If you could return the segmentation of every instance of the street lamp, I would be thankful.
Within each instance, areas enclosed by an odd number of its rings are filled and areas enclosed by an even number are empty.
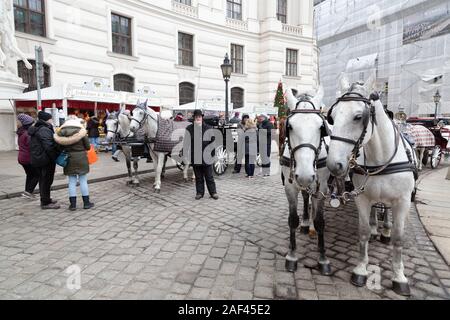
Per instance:
[[[441,99],[441,95],[440,94],[438,89],[433,97],[435,105],[435,120],[437,120],[438,105]]]
[[[229,119],[228,102],[229,101],[228,96],[228,83],[229,83],[232,71],[232,65],[229,58],[228,53],[226,53],[225,57],[224,62],[221,66],[223,76],[225,83],[225,123],[227,124],[229,123]]]

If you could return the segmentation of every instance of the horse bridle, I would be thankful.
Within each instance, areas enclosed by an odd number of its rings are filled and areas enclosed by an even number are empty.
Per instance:
[[[153,117],[147,112],[146,107],[137,106],[135,107],[140,109],[144,112],[144,116],[142,120],[140,121],[139,121],[133,117],[132,118],[130,122],[135,121],[139,124],[139,129],[141,129],[143,125],[148,118],[149,117],[155,121],[159,121]]]
[[[116,129],[114,131],[112,130],[107,129],[107,133],[112,133],[116,136],[118,132],[119,124],[118,118],[114,119],[107,119],[110,120],[115,120],[117,121],[115,125],[116,125]]]
[[[332,126],[334,123],[332,116],[334,108],[341,102],[347,102],[351,101],[355,102],[363,102],[365,106],[365,110],[363,114],[363,130],[358,140],[356,141],[347,138],[331,135],[331,140],[339,141],[353,145],[354,145],[349,161],[348,170],[353,170],[362,173],[365,177],[364,182],[352,192],[345,192],[342,197],[343,197],[345,201],[349,201],[351,197],[356,197],[363,192],[370,176],[374,176],[379,174],[389,166],[395,157],[398,151],[400,137],[399,132],[393,121],[391,119],[395,134],[395,149],[393,154],[385,164],[380,166],[374,171],[370,171],[363,168],[357,163],[357,159],[360,155],[360,151],[366,135],[369,124],[370,121],[372,125],[372,134],[373,134],[375,125],[377,125],[375,105],[372,102],[380,99],[378,94],[376,92],[371,94],[369,100],[362,95],[356,92],[351,91],[338,98],[337,101],[332,106],[328,112],[327,119]],[[367,167],[366,162],[367,158],[364,153],[364,167]]]
[[[304,96],[299,97],[295,110],[291,111],[286,121],[286,134],[287,142],[290,154],[290,172],[289,183],[293,183],[294,172],[295,166],[295,159],[294,157],[296,152],[304,148],[308,148],[314,151],[315,154],[314,167],[317,171],[317,163],[321,152],[322,144],[324,137],[328,135],[328,129],[325,118],[322,115],[320,110],[317,110],[314,104],[307,95],[302,95]],[[321,129],[321,136],[318,148],[312,144],[308,143],[297,145],[299,146],[292,147],[291,143],[290,134],[290,126],[289,121],[295,114],[315,114],[319,116],[323,122]],[[312,109],[298,109],[298,106],[302,103],[309,103],[312,107]]]
[[[363,115],[363,129],[361,134],[358,140],[354,140],[346,138],[333,135],[329,136],[331,140],[340,141],[349,144],[354,145],[351,155],[352,159],[355,160],[359,157],[359,153],[363,142],[366,136],[369,123],[370,121],[372,124],[372,133],[376,122],[375,108],[371,101],[372,100],[377,100],[380,98],[371,95],[371,99],[370,100],[366,98],[361,94],[356,92],[351,91],[338,98],[337,100],[331,107],[328,112],[327,116],[328,124],[329,122],[332,126],[334,123],[332,116],[334,109],[340,102],[364,102],[365,108]]]

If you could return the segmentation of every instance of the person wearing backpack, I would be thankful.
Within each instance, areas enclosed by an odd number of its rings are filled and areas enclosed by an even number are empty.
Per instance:
[[[57,131],[54,135],[54,139],[58,144],[63,152],[67,154],[67,162],[64,167],[64,175],[69,176],[69,201],[70,203],[69,210],[74,211],[76,210],[77,194],[77,181],[79,181],[84,206],[84,209],[90,209],[95,206],[90,201],[87,175],[89,172],[89,164],[87,154],[91,146],[88,138],[84,120],[74,117],[69,117],[61,127]]]
[[[56,159],[59,155],[59,151],[53,137],[54,132],[53,128],[52,115],[41,110],[38,114],[38,121],[27,130],[30,137],[30,148],[31,164],[39,173],[39,185],[41,205],[41,209],[45,210],[56,209],[60,208],[56,201],[51,198],[51,189],[54,179],[56,164]]]

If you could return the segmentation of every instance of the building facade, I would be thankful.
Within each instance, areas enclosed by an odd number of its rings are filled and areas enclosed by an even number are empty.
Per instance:
[[[348,73],[353,81],[365,81],[371,72],[375,72],[377,76],[377,88],[382,94],[383,103],[395,112],[402,108],[409,116],[419,116],[434,115],[436,106],[432,98],[438,89],[442,97],[438,109],[438,114],[450,114],[450,2],[445,0],[417,0],[411,1],[393,0],[387,1],[363,0],[318,0],[314,9],[315,19],[315,32],[318,40],[320,68],[320,81],[326,92],[325,102],[328,107],[336,100],[338,78],[342,71]]]
[[[307,88],[314,84],[315,69],[314,65],[312,0],[177,0],[116,1],[111,0],[87,1],[40,0],[36,1],[15,0],[16,37],[21,48],[33,61],[35,45],[41,45],[44,51],[45,73],[45,85],[52,86],[63,83],[81,84],[94,78],[101,79],[116,91],[137,91],[144,87],[151,87],[161,99],[163,105],[174,106],[198,99],[203,100],[224,96],[224,86],[220,66],[223,62],[225,53],[230,55],[234,68],[230,83],[230,93],[236,106],[272,102],[279,79],[297,89]],[[34,87],[34,80],[19,62],[18,74]],[[27,20],[33,13],[40,24]],[[37,8],[31,8],[33,3],[38,3]]]
[[[198,100],[224,101],[225,87],[220,67],[227,52],[230,56],[233,66],[229,89],[234,108],[250,105],[273,104],[278,81],[282,80],[286,85],[297,90],[310,90],[317,82],[317,62],[313,39],[313,0],[125,0],[75,0],[14,0],[15,35],[19,46],[34,67],[35,46],[42,45],[44,61],[44,87],[63,85],[83,86],[93,80],[112,91],[140,92],[144,88],[151,88],[162,106],[172,107]],[[27,91],[36,90],[34,70],[27,70],[19,60],[17,73],[29,86]]]

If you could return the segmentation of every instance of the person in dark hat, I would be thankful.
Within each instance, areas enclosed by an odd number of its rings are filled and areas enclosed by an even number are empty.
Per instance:
[[[195,199],[199,200],[204,197],[205,191],[205,182],[206,180],[206,185],[211,198],[218,200],[219,198],[217,194],[216,186],[213,174],[212,162],[205,158],[204,150],[215,140],[212,138],[206,139],[205,133],[212,128],[203,121],[203,115],[201,110],[195,110],[193,115],[194,119],[193,123],[186,128],[186,132],[184,140],[183,153],[186,157],[190,157],[190,159],[186,159],[186,161],[192,164],[196,180],[196,195]],[[197,148],[200,144],[201,148]],[[196,154],[197,151],[200,154]]]
[[[56,143],[53,137],[54,133],[52,118],[51,114],[41,111],[38,114],[38,120],[35,125],[29,128],[28,133],[31,138],[30,141],[30,146],[31,164],[39,173],[39,186],[41,202],[41,208],[45,210],[50,209],[59,209],[60,207],[56,201],[52,200],[50,195],[55,173],[56,164],[55,162],[59,154],[59,151]]]
[[[237,156],[233,174],[239,174],[241,171],[245,153],[245,135],[244,133],[246,129],[245,126],[247,122],[250,118],[249,115],[245,115],[242,117],[242,121],[238,124],[238,138],[237,143],[235,147],[235,153]]]
[[[241,121],[240,117],[240,113],[238,112],[237,111],[232,119],[230,119],[230,123],[240,123]]]
[[[18,156],[18,163],[23,167],[26,174],[25,190],[22,194],[22,197],[27,198],[31,200],[35,200],[34,191],[39,181],[39,172],[31,165],[30,146],[30,137],[28,134],[28,129],[34,124],[34,119],[30,116],[26,114],[19,114],[17,117],[17,130],[19,151]]]

